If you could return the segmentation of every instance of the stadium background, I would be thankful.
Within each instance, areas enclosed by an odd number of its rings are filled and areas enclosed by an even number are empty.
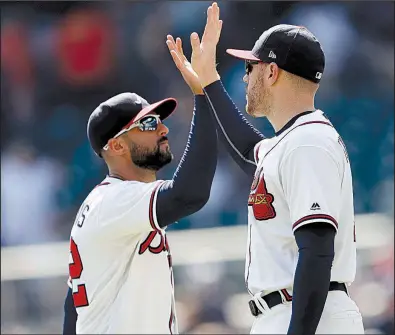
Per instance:
[[[1,236],[2,256],[1,333],[61,333],[64,296],[66,292],[67,262],[57,265],[57,253],[67,261],[67,241],[76,211],[87,194],[106,174],[105,166],[91,151],[86,136],[87,117],[99,103],[120,92],[133,91],[152,101],[172,96],[179,100],[178,111],[165,123],[170,127],[169,140],[176,160],[157,175],[160,179],[171,178],[186,143],[192,111],[192,96],[172,62],[165,43],[166,34],[183,37],[185,50],[189,54],[189,35],[192,31],[203,32],[208,2],[43,2],[1,3]],[[348,148],[353,171],[355,210],[357,214],[358,264],[357,278],[350,291],[363,313],[367,333],[394,334],[394,245],[393,241],[394,209],[394,155],[394,2],[219,2],[224,26],[218,50],[219,71],[226,87],[240,109],[244,111],[243,63],[226,55],[225,48],[250,48],[262,31],[275,24],[288,23],[306,26],[319,38],[326,53],[327,65],[315,106],[324,110],[341,134]],[[174,250],[176,289],[180,330],[185,333],[247,333],[251,324],[243,278],[246,216],[246,202],[249,186],[243,174],[222,148],[210,201],[201,212],[184,219],[169,229],[169,239],[177,242]],[[269,137],[273,131],[267,120],[248,119]],[[37,262],[45,263],[41,274],[35,274]]]

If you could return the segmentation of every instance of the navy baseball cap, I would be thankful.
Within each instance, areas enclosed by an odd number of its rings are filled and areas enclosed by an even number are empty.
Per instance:
[[[128,92],[119,94],[100,104],[92,113],[89,118],[87,128],[87,133],[90,144],[96,154],[101,157],[101,151],[108,141],[127,125],[140,119],[146,115],[154,112],[159,115],[161,120],[165,119],[177,108],[177,101],[173,98],[169,98],[150,104],[143,98],[135,93]]]
[[[300,26],[281,24],[264,31],[255,44],[252,50],[246,50],[226,49],[227,53],[238,58],[251,61],[259,61],[267,63],[275,62],[281,69],[316,83],[320,82],[325,66],[325,57],[321,45],[315,36],[308,30],[304,27]]]

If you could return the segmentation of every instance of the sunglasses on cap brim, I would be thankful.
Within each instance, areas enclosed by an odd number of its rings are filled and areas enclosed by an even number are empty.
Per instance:
[[[111,138],[116,138],[129,131],[134,128],[138,128],[142,131],[155,131],[159,128],[158,127],[161,122],[160,116],[156,114],[150,114],[143,117],[137,121],[132,123],[133,124],[128,125],[120,131],[115,135]],[[109,147],[107,143],[103,148],[103,150],[108,150]]]

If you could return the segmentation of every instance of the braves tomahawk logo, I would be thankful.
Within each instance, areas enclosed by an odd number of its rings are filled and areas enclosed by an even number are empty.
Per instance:
[[[253,211],[254,215],[257,220],[266,220],[274,218],[276,215],[275,209],[272,204],[274,200],[274,196],[267,191],[266,184],[263,173],[261,168],[258,173],[255,174],[253,182],[252,182],[250,194],[248,200],[248,206],[252,206]]]

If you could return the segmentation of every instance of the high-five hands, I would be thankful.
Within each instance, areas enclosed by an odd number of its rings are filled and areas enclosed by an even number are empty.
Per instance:
[[[220,77],[216,69],[216,49],[219,39],[222,27],[222,20],[219,20],[219,8],[215,2],[207,9],[207,20],[201,43],[198,34],[195,32],[191,34],[191,43],[192,49],[191,62],[188,61],[183,52],[182,47],[182,42],[180,38],[175,39],[170,35],[168,35],[166,43],[168,47],[175,64],[181,73],[184,79],[191,89],[194,94],[203,94],[203,88],[217,80],[221,78]]]
[[[203,95],[203,90],[201,85],[197,74],[194,70],[192,65],[187,59],[184,54],[182,46],[182,41],[178,36],[175,42],[172,35],[167,35],[167,39],[166,43],[169,49],[171,55],[176,66],[180,72],[183,77],[185,81],[191,89],[194,95]]]

